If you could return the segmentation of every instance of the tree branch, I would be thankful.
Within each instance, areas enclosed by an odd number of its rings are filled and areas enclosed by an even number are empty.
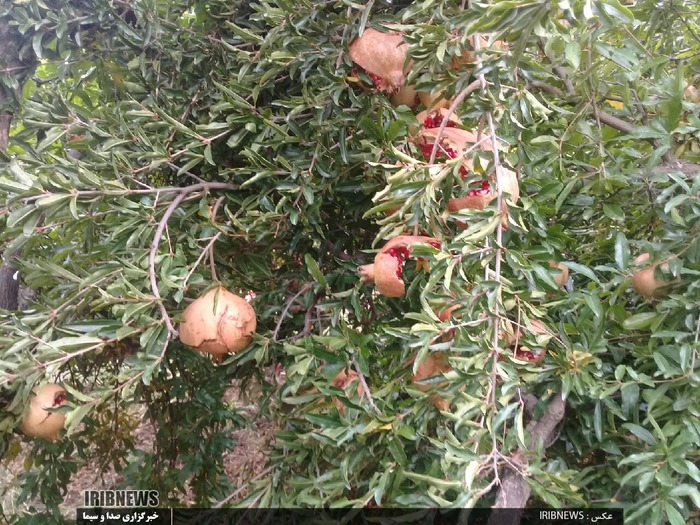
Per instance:
[[[429,164],[433,164],[445,130],[449,122],[450,116],[454,113],[456,109],[464,100],[467,96],[481,87],[481,82],[478,78],[470,84],[461,92],[456,96],[443,118],[434,142],[429,161]]]
[[[205,189],[221,188],[230,189],[238,189],[237,185],[222,183],[214,183],[202,182],[202,183],[180,188],[161,188],[160,190],[176,191],[177,195],[167,208],[157,226],[151,246],[149,256],[149,275],[152,291],[157,300],[162,318],[166,325],[170,334],[178,337],[178,333],[174,326],[160,295],[157,282],[155,266],[155,260],[159,244],[166,227],[169,219],[182,201],[189,193]],[[153,193],[149,190],[134,190],[135,193]],[[156,188],[155,193],[160,193]]]
[[[554,72],[562,81],[565,87],[567,94],[571,95],[575,94],[575,89],[571,81],[569,80],[568,75],[563,67],[557,64],[555,59],[551,52],[547,52],[546,49],[545,43],[543,38],[539,38],[538,45],[543,54],[544,54],[552,65],[552,68]]]
[[[560,392],[557,392],[551,401],[546,411],[540,419],[532,422],[527,426],[531,436],[528,442],[528,450],[535,451],[541,442],[544,448],[550,445],[556,433],[558,426],[564,417],[566,404]],[[506,467],[506,471],[502,478],[501,486],[496,497],[494,509],[524,509],[531,494],[531,490],[524,476],[513,468]],[[520,523],[520,517],[517,512],[510,511],[506,513],[493,512],[487,525],[514,525]],[[526,463],[526,451],[520,449],[512,455],[511,462],[516,465]]]

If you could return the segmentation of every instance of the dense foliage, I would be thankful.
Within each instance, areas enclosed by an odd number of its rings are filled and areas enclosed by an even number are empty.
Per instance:
[[[700,506],[700,373],[700,174],[700,99],[687,89],[700,75],[700,27],[697,3],[637,1],[490,2],[286,1],[26,0],[0,5],[0,25],[15,38],[21,69],[0,64],[4,109],[15,113],[10,145],[0,158],[1,236],[7,263],[12,259],[37,297],[23,309],[0,313],[1,431],[5,458],[15,457],[29,442],[20,502],[43,501],[48,510],[32,505],[10,522],[46,523],[72,474],[91,457],[124,473],[125,486],[160,490],[162,503],[177,503],[188,485],[205,507],[237,490],[223,474],[222,453],[232,446],[229,433],[251,421],[223,399],[234,378],[256,392],[259,412],[281,426],[266,473],[250,483],[241,505],[317,506],[321,505],[488,506],[494,503],[506,466],[517,449],[531,449],[522,468],[532,492],[530,503],[542,506],[624,506],[630,523],[691,523]],[[485,176],[505,166],[519,173],[521,200],[508,204],[506,225],[500,221],[505,195],[481,211],[446,212],[446,202],[469,186],[459,176],[460,160],[429,165],[411,136],[416,111],[394,106],[348,58],[348,44],[368,27],[402,31],[414,64],[407,82],[455,97],[475,80],[481,83],[455,110],[466,129],[480,129],[503,144],[499,157],[481,155]],[[167,323],[216,280],[235,293],[252,298],[259,325],[252,345],[220,363],[181,344]],[[389,300],[358,280],[357,266],[374,260],[372,249],[402,232],[440,238],[440,247],[418,246],[413,253],[429,262],[430,272],[406,263],[406,296]],[[69,391],[65,437],[51,443],[14,433],[35,383],[61,383]],[[675,282],[665,298],[644,298],[629,288],[636,255],[670,263],[656,277]],[[527,434],[558,394],[566,398],[566,413],[553,439],[530,447]],[[424,391],[411,382],[412,369],[434,352],[445,352],[453,368]],[[523,344],[548,351],[539,365],[516,360],[499,333],[519,325]],[[157,427],[153,450],[136,449],[132,433],[140,403]],[[450,59],[471,48],[475,32],[509,44],[478,51],[476,63],[452,70]],[[356,383],[345,393],[331,382],[341,370],[353,368],[372,393],[361,397]],[[556,286],[548,261],[559,260],[572,272],[566,289]],[[444,322],[436,314],[456,301],[460,307]],[[431,401],[436,391],[451,404],[440,412]],[[545,334],[532,330],[532,319],[545,323]]]

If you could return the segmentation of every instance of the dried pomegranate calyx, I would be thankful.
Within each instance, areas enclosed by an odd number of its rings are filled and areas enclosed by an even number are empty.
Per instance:
[[[374,283],[374,263],[368,264],[359,266],[358,269],[360,276],[361,282],[368,283]]]

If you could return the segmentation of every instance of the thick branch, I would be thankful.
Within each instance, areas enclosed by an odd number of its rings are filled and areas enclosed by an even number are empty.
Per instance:
[[[2,73],[13,76],[17,81],[17,88],[13,91],[0,86],[0,152],[5,152],[9,141],[9,132],[13,116],[12,111],[16,104],[16,99],[20,96],[26,76],[31,68],[21,61],[18,54],[19,45],[23,37],[14,27],[10,26],[7,19],[0,19],[0,64],[4,67]]]
[[[557,392],[550,403],[546,412],[539,420],[531,422],[528,426],[530,437],[528,444],[528,450],[536,450],[541,441],[544,448],[550,444],[556,434],[559,423],[563,420],[565,412],[565,402],[561,394]],[[501,481],[501,485],[496,498],[495,509],[524,509],[530,496],[531,490],[526,480],[520,472],[508,467]],[[519,523],[520,517],[514,512],[504,513],[494,512],[489,521],[489,525],[506,525]],[[525,452],[521,449],[512,455],[511,464],[523,464],[526,460]]]
[[[0,152],[4,152],[7,148],[9,141],[9,133],[13,117],[12,113],[8,112],[0,113]],[[2,103],[2,95],[0,95],[0,106]]]
[[[562,66],[558,65],[554,57],[551,52],[547,52],[545,44],[544,39],[540,38],[538,44],[540,49],[550,62],[552,64],[554,73],[561,79],[565,87],[567,94],[571,95],[575,94],[575,89],[572,83],[569,79],[567,74],[565,70]]]

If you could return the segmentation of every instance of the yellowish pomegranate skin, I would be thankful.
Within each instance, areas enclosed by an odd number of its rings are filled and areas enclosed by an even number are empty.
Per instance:
[[[238,352],[246,348],[252,341],[257,323],[255,313],[253,309],[246,300],[228,291],[222,287],[214,287],[188,306],[183,313],[183,319],[180,325],[179,332],[181,342],[199,351],[216,355]]]
[[[20,424],[19,429],[25,434],[29,436],[38,437],[50,441],[55,441],[64,425],[66,418],[66,414],[49,412],[45,409],[59,407],[67,402],[67,393],[60,385],[54,384],[46,384],[36,389],[31,398],[29,410]]]
[[[412,109],[416,108],[419,104],[418,93],[412,85],[404,85],[394,93],[390,95],[390,102],[396,107],[401,105],[405,105]]]
[[[668,261],[662,261],[635,271],[631,281],[632,288],[639,294],[645,297],[652,298],[660,298],[666,296],[669,292],[664,288],[672,283],[679,282],[679,278],[673,281],[668,281],[657,279],[654,274],[657,267],[664,269],[668,269]],[[641,253],[634,261],[636,265],[641,265],[650,259],[649,253]]]
[[[563,287],[568,280],[569,276],[569,269],[565,266],[553,260],[549,260],[549,266],[554,269],[558,270],[558,273],[553,274],[553,278],[558,287]]]

